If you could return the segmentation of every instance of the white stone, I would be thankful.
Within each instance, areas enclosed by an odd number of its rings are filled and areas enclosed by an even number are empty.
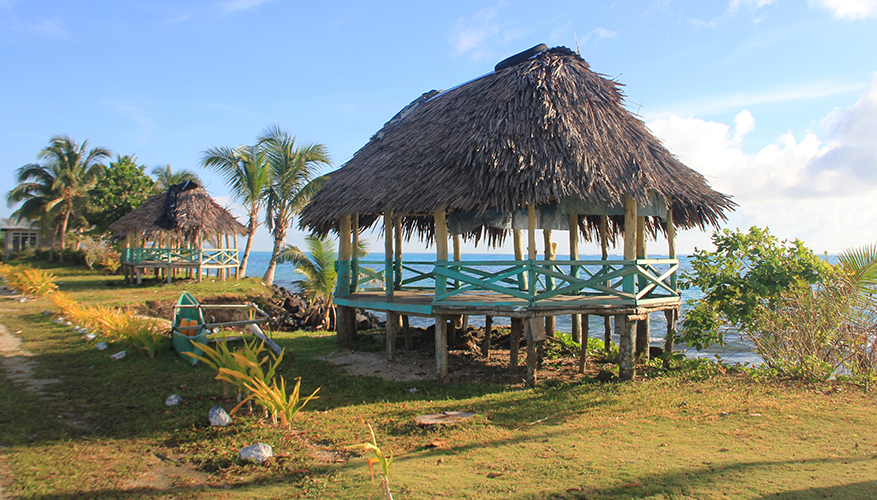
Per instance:
[[[106,350],[107,348],[108,347],[106,342],[100,342],[96,344],[96,348],[100,351]]]
[[[239,453],[240,458],[246,460],[251,460],[260,464],[272,457],[273,457],[273,450],[270,445],[263,443],[258,443],[242,448]]]
[[[83,336],[84,340],[89,341],[93,340],[96,338],[96,334],[92,333],[87,333],[87,334]]]
[[[54,320],[55,325],[56,324],[63,324],[65,321],[63,317],[59,317]]]
[[[232,424],[232,419],[226,411],[221,406],[217,406],[210,409],[208,414],[209,422],[211,426],[215,426],[224,427]]]
[[[67,326],[72,326],[73,324],[72,322],[68,321],[66,321],[65,324]]]
[[[110,356],[111,359],[115,360],[119,360],[125,357],[126,355],[126,351],[121,351],[117,353]]]
[[[23,303],[27,301],[26,297],[22,297],[18,299],[19,304],[20,303]]]
[[[79,334],[86,334],[88,333],[88,329],[86,328],[80,328],[78,331]]]
[[[166,399],[165,404],[167,406],[175,406],[179,404],[182,400],[181,396],[177,395],[179,394],[174,393]]]

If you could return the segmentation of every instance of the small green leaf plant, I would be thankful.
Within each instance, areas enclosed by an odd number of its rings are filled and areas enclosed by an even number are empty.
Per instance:
[[[382,499],[389,500],[393,499],[390,489],[389,480],[389,472],[393,462],[393,453],[391,450],[388,458],[383,450],[377,445],[375,434],[371,425],[367,423],[373,441],[354,445],[346,446],[345,449],[354,450],[360,449],[374,454],[374,456],[369,458],[368,463],[372,484],[376,491]],[[380,462],[382,476],[380,484],[375,486],[374,470],[373,465]]]

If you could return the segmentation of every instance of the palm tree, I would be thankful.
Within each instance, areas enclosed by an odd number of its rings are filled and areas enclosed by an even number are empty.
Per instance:
[[[270,171],[270,180],[265,192],[266,208],[266,223],[274,239],[272,255],[263,280],[268,285],[273,284],[277,259],[286,236],[288,228],[292,220],[322,186],[326,177],[316,177],[318,165],[330,165],[327,146],[315,143],[297,147],[294,138],[274,125],[267,129],[259,139],[258,145],[264,148]]]
[[[7,199],[10,204],[23,201],[24,203],[14,215],[26,218],[47,220],[46,215],[55,220],[56,232],[60,232],[60,248],[59,261],[63,263],[63,253],[65,246],[65,237],[71,216],[77,217],[87,204],[88,193],[102,173],[105,167],[101,161],[111,156],[109,149],[98,147],[87,150],[87,140],[78,146],[69,136],[55,135],[47,146],[37,155],[37,159],[43,162],[24,165],[16,171],[16,181],[20,184],[7,194]]]
[[[305,293],[313,306],[317,305],[322,301],[325,305],[322,327],[328,330],[335,319],[335,309],[333,301],[333,295],[337,280],[337,273],[335,269],[335,264],[337,257],[334,242],[328,237],[319,238],[315,236],[305,238],[307,253],[295,246],[286,244],[276,259],[279,264],[290,262],[295,266],[295,270],[305,278],[293,282],[301,291]],[[368,254],[368,242],[361,239],[356,250],[360,259]]]
[[[200,185],[202,184],[200,178],[194,173],[188,170],[184,169],[173,172],[169,163],[168,165],[155,167],[150,171],[151,175],[155,176],[155,185],[154,189],[156,193],[166,192],[173,185],[186,181],[192,181]]]
[[[258,146],[241,146],[235,149],[227,147],[210,148],[204,151],[202,166],[214,170],[224,177],[226,183],[231,190],[232,196],[246,206],[249,218],[247,243],[239,267],[239,276],[245,276],[249,255],[251,251],[256,230],[259,224],[259,215],[265,204],[264,193],[270,179],[270,172],[264,147]]]
[[[872,306],[877,306],[877,242],[855,248],[846,249],[838,255],[839,266],[851,291],[862,298]]]

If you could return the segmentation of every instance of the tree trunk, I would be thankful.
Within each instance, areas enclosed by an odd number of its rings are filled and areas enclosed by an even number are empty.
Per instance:
[[[286,235],[286,228],[281,228],[275,225],[274,238],[274,245],[271,258],[268,267],[262,281],[268,286],[271,286],[273,283],[277,261],[280,250]]]
[[[243,255],[240,264],[238,274],[238,280],[246,276],[246,272],[249,255],[251,251],[256,230],[256,219],[251,217],[248,228],[247,241]]]
[[[62,224],[60,240],[59,262],[63,263],[64,261],[65,237],[69,218],[70,212],[68,209],[65,213],[64,218]]]

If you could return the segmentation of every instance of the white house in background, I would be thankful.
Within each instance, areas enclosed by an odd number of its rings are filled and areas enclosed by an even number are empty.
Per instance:
[[[42,244],[42,239],[40,235],[40,229],[37,223],[25,220],[15,220],[10,217],[5,219],[0,219],[0,232],[4,233],[4,260],[9,260],[11,252],[19,252],[31,248],[39,248]]]

